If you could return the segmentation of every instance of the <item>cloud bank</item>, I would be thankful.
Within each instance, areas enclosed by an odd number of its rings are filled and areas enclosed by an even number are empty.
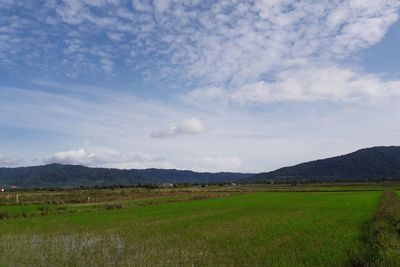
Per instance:
[[[15,156],[4,156],[0,155],[0,167],[14,167],[19,165],[24,161],[20,158]]]
[[[56,152],[53,156],[46,158],[42,161],[45,163],[51,163],[70,164],[74,165],[83,164],[87,164],[91,163],[96,160],[96,156],[92,153],[88,153],[85,149],[78,149],[80,150],[76,150],[64,151]]]
[[[230,102],[236,104],[248,105],[257,104],[269,104],[278,102],[308,102],[323,101],[347,103],[365,103],[369,101],[396,96],[400,95],[400,80],[387,81],[377,75],[371,74],[365,74],[349,69],[345,69],[337,67],[332,67],[318,68],[309,66],[309,68],[282,72],[278,75],[277,80],[273,82],[269,82],[261,81],[244,85],[244,86],[230,90],[220,87],[201,88],[194,90],[187,95],[188,100],[199,101]]]
[[[164,159],[160,157],[153,157],[153,158],[143,154],[124,154],[117,151],[111,149],[99,148],[94,148],[88,149],[82,148],[77,150],[60,151],[55,153],[51,156],[43,158],[42,162],[46,164],[56,163],[63,164],[81,165],[90,166],[118,166],[122,168],[132,168],[141,165],[139,164],[151,163],[156,164],[157,162],[164,161]]]

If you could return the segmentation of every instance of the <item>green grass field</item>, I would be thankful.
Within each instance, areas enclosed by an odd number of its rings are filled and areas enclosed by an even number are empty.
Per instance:
[[[378,204],[381,192],[377,191],[347,192],[262,192],[231,195],[208,195],[204,198],[194,192],[142,199],[118,200],[121,206],[101,206],[82,204],[49,205],[47,213],[41,215],[42,206],[32,204],[24,206],[0,206],[0,211],[17,214],[22,209],[26,209],[23,216],[10,217],[0,220],[0,266],[258,266],[347,266],[362,245],[361,235],[363,226],[370,220]]]

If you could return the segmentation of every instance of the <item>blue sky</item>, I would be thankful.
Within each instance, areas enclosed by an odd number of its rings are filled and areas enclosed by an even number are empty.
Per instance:
[[[58,0],[24,1],[0,0],[0,166],[20,166],[44,164],[53,162],[122,168],[145,168],[150,167],[191,169],[199,171],[236,171],[255,172],[269,170],[304,161],[350,152],[359,148],[380,145],[399,145],[400,129],[399,117],[400,83],[400,2],[396,0],[365,1],[361,0],[306,1],[276,0],[252,1],[229,0],[223,1],[175,0]]]

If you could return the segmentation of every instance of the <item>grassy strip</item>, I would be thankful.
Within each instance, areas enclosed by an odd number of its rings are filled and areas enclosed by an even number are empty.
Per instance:
[[[394,191],[384,191],[381,197],[379,205],[371,222],[365,226],[363,239],[364,245],[351,263],[352,266],[363,267],[388,266],[399,266],[400,262],[400,198],[398,198]]]
[[[4,206],[25,205],[60,205],[75,204],[98,203],[102,203],[114,201],[128,201],[132,200],[175,196],[199,194],[201,195],[218,194],[233,194],[255,192],[255,189],[249,188],[251,189],[235,187],[210,187],[204,188],[197,187],[185,188],[159,188],[151,189],[141,188],[107,189],[94,189],[76,190],[54,191],[24,191],[0,193],[0,207]],[[17,200],[17,194],[18,196],[18,203]]]
[[[69,213],[82,212],[106,210],[121,209],[127,207],[141,207],[161,204],[166,203],[171,203],[185,201],[205,199],[215,198],[233,195],[233,193],[221,193],[215,192],[211,193],[201,192],[199,193],[163,196],[122,201],[118,200],[101,203],[72,204],[66,205],[57,205],[53,204],[47,205],[16,205],[0,206],[0,220],[5,219],[9,219],[23,217],[29,217],[41,215],[43,216],[52,214]]]
[[[324,192],[371,191],[400,190],[400,183],[391,182],[393,183],[357,183],[335,184],[326,184],[322,183],[316,184],[275,184],[253,185],[227,186],[214,186],[202,187],[196,186],[181,188],[129,188],[107,189],[68,189],[56,191],[47,190],[29,191],[13,191],[0,193],[0,206],[27,205],[54,205],[83,204],[88,203],[88,199],[92,203],[103,203],[113,201],[122,201],[178,195],[186,194],[190,195],[195,194],[233,194],[244,193],[267,192]],[[17,194],[18,196],[18,204],[17,201]]]

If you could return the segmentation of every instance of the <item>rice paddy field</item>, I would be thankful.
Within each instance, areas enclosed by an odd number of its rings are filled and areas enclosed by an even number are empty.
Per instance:
[[[279,186],[223,187],[167,189],[130,189],[21,192],[5,193],[0,198],[0,266],[393,266],[389,265],[368,264],[369,258],[355,261],[366,248],[366,228],[371,222],[379,207],[384,189],[397,189],[396,186],[360,185],[356,186],[313,186],[291,187]],[[18,205],[16,199],[18,193]]]

